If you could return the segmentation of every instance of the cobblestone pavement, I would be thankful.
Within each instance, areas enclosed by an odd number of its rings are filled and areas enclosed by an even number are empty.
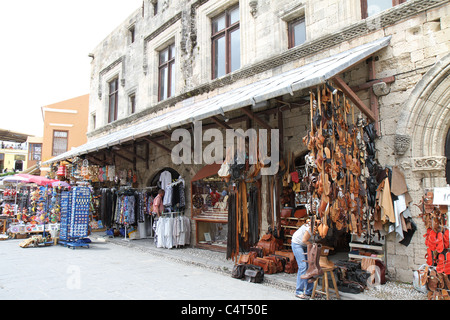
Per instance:
[[[78,248],[74,250],[60,245],[34,248],[23,248],[19,246],[21,240],[0,241],[0,300],[17,299],[77,300],[81,299],[98,300],[220,300],[267,300],[302,301],[294,296],[296,275],[283,273],[265,275],[264,284],[255,284],[235,279],[230,276],[234,261],[226,260],[225,253],[193,248],[169,249],[156,248],[152,240],[124,240],[120,238],[111,239],[99,234],[91,236],[92,242],[89,248]],[[389,281],[387,284],[361,294],[353,294],[339,293],[342,300],[420,300],[427,299],[425,295],[414,290],[410,284],[399,284]]]
[[[281,300],[295,300],[293,292],[235,279],[220,273],[193,265],[182,263],[149,253],[110,243],[92,243],[89,248],[70,249],[61,245],[35,248],[19,248],[20,240],[8,240],[0,242],[0,300],[13,299],[56,299],[60,300],[69,299],[73,300],[82,299],[94,300],[98,299],[191,300],[264,300],[268,299]]]

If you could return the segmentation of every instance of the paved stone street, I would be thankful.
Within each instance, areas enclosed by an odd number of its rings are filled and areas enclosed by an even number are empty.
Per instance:
[[[58,299],[112,299],[179,300],[298,300],[290,290],[282,290],[261,284],[248,283],[210,270],[177,262],[149,253],[111,243],[92,243],[89,248],[70,249],[60,245],[47,247],[23,248],[19,246],[21,240],[8,240],[0,242],[0,300],[13,299],[37,299],[41,300]]]

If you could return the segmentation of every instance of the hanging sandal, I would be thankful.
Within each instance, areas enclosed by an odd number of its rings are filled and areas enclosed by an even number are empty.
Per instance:
[[[446,261],[444,263],[444,272],[446,275],[450,275],[450,252],[447,252],[446,257]],[[450,290],[450,287],[449,288]]]
[[[450,230],[446,229],[443,236],[443,240],[444,248],[447,249],[449,248],[449,231]]]
[[[445,259],[444,254],[439,254],[438,256],[438,260],[436,268],[436,271],[439,273],[443,273],[444,271],[444,267]]]
[[[437,240],[437,235],[435,231],[431,229],[428,238],[428,249],[429,247],[431,251],[435,251],[436,250]]]
[[[442,232],[438,232],[440,233],[437,233],[436,242],[436,250],[440,253],[442,253],[444,249],[444,245],[443,236]]]
[[[429,266],[432,266],[433,262],[433,256],[432,252],[430,248],[427,248],[427,254],[425,255],[426,261]]]

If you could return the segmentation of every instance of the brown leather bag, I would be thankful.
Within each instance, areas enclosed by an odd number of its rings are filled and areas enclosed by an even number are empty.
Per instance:
[[[288,223],[288,219],[285,218],[291,217],[292,212],[292,208],[282,208],[280,214],[281,220],[281,224],[283,225],[287,225]]]
[[[273,261],[275,264],[277,273],[278,272],[283,272],[283,268],[284,270],[282,263],[280,259],[272,255],[268,256],[266,256],[263,258]]]
[[[251,252],[256,252],[256,256],[259,257],[263,257],[263,248],[256,246],[249,248],[250,253]]]
[[[263,248],[263,255],[266,256],[270,255],[275,253],[275,251],[280,249],[280,244],[278,240],[271,234],[267,234],[263,236],[257,244],[257,246]]]
[[[277,267],[277,272],[284,272],[285,266],[288,260],[288,258],[286,257],[273,254],[265,257],[263,257],[269,259],[274,261]]]
[[[241,254],[238,261],[238,264],[253,264],[253,259],[257,257],[257,253],[255,252],[250,252],[247,254]]]
[[[288,260],[285,265],[284,272],[287,273],[296,273],[298,270],[298,265],[296,261],[295,256],[292,251],[282,250],[280,251],[275,251],[275,255],[278,255],[286,257]]]
[[[265,274],[273,274],[277,272],[277,268],[275,264],[272,260],[264,258],[260,258],[258,257],[253,260],[253,264],[257,266],[259,266],[263,268]]]

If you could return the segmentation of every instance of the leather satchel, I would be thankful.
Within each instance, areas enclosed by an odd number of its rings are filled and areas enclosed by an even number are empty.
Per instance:
[[[275,251],[280,249],[280,245],[277,239],[271,234],[267,234],[263,236],[257,244],[257,246],[263,248],[263,256],[267,256],[275,253]]]
[[[253,251],[254,252],[250,252],[247,254],[241,254],[238,261],[238,264],[252,264],[254,259],[255,258],[257,257],[257,253]]]
[[[263,257],[269,259],[274,261],[277,267],[277,272],[284,272],[285,267],[286,263],[289,260],[286,257],[273,254],[265,257]]]
[[[241,279],[243,279],[245,275],[245,271],[247,266],[246,264],[236,264],[235,266],[234,264],[232,271],[232,275],[231,273],[232,278]]]
[[[264,258],[258,258],[258,257],[253,260],[254,265],[262,267],[262,270],[263,268],[265,274],[273,274],[277,272],[277,268],[274,262],[271,260]]]
[[[287,258],[289,260],[287,260],[285,265],[284,272],[287,273],[291,274],[292,273],[296,273],[298,270],[298,265],[296,261],[294,253],[292,251],[280,250],[282,251],[277,251],[276,250],[275,255],[283,256]]]
[[[262,247],[254,246],[249,249],[250,252],[256,252],[257,257],[261,257],[262,258],[264,254],[263,252],[263,248]]]
[[[263,282],[264,278],[264,271],[261,267],[254,265],[247,265],[246,268],[244,276],[244,279],[249,282],[255,283],[259,283]]]

